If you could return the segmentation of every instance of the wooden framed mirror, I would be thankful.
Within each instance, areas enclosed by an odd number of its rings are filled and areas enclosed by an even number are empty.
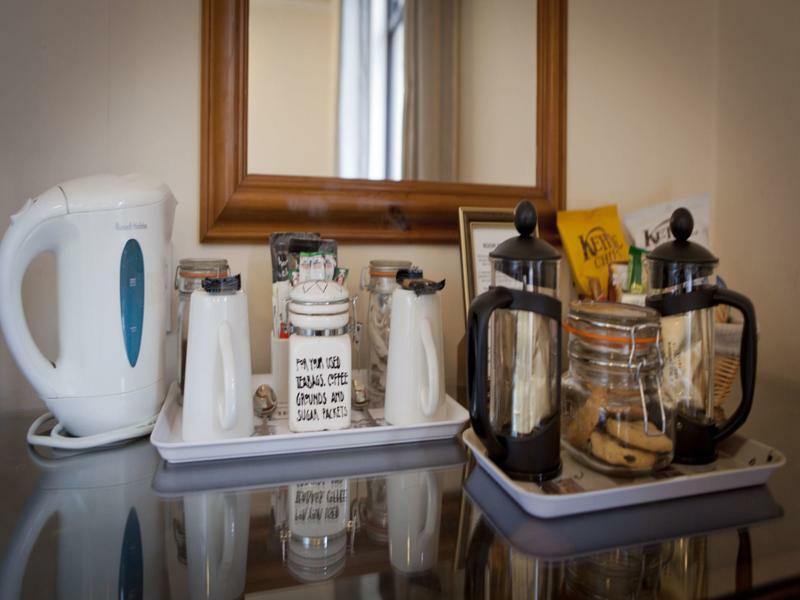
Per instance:
[[[475,37],[483,34],[460,24],[495,22],[475,12],[493,4],[500,15],[508,14],[500,0],[265,0],[203,0],[202,45],[200,235],[201,242],[262,242],[274,231],[316,231],[344,242],[454,242],[458,241],[458,206],[511,207],[521,198],[534,199],[540,214],[540,235],[556,240],[555,212],[565,205],[567,0],[512,0],[533,15],[532,22],[517,18],[511,23],[496,22],[501,40],[519,41],[522,37],[504,29],[520,23],[531,28],[531,72],[506,75],[506,89],[477,83],[464,64],[485,61]],[[458,159],[484,144],[478,135],[462,131],[475,115],[488,114],[483,132],[496,133],[493,123],[510,103],[530,105],[522,91],[526,80],[535,106],[530,106],[530,157],[523,156],[512,142],[487,156],[502,168],[503,161],[522,158],[523,173],[506,181],[501,174],[464,175],[466,158]],[[310,56],[320,38],[322,47],[315,51],[333,66],[334,101],[325,106],[327,122],[337,121],[319,144],[301,132],[302,127],[313,136],[326,129],[302,112],[291,122],[289,113],[321,95],[319,88],[269,75],[276,64]],[[272,33],[250,33],[265,4],[328,10],[334,22],[326,36],[310,30],[308,39],[286,35],[288,24],[273,21]],[[433,102],[437,119],[426,121],[426,101],[418,101],[419,89],[436,87],[439,95]],[[397,12],[401,15],[400,51],[386,45],[387,32],[397,25]],[[465,110],[466,100],[443,101],[464,92],[465,81],[473,87],[473,102]],[[370,153],[366,160],[351,152],[355,138],[363,140]],[[418,155],[435,154],[433,172],[411,156],[415,147]],[[384,35],[380,46],[369,46],[376,22]],[[474,98],[495,100],[494,112],[484,111]],[[358,22],[351,11],[366,5],[372,12]],[[327,158],[315,168],[313,159],[323,145]],[[509,47],[519,64],[528,65],[527,56]],[[393,90],[384,104],[382,96],[374,96],[375,88]],[[368,52],[371,67],[351,60]],[[500,73],[496,64],[482,64],[483,72]],[[413,61],[435,54],[434,66]],[[252,111],[254,104],[265,107],[266,120]],[[511,122],[508,132],[529,131]],[[286,66],[290,76],[306,67]],[[448,30],[454,10],[458,27]],[[426,81],[418,73],[427,69],[433,75]],[[360,118],[362,130],[350,123],[354,116]],[[362,34],[345,37],[347,27]],[[449,94],[445,88],[444,80],[452,83]],[[374,64],[384,65],[375,75]],[[370,84],[363,85],[366,71]],[[347,96],[345,90],[360,89]],[[470,43],[470,56],[463,50]]]

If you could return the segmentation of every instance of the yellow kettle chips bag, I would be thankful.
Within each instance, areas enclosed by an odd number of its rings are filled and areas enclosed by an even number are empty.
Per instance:
[[[609,275],[609,265],[616,261],[626,261],[628,257],[628,247],[625,240],[621,221],[618,214],[616,205],[610,205],[591,210],[571,211],[560,211],[557,215],[557,225],[563,245],[567,255],[577,291],[580,295],[598,299],[607,297],[607,291]]]

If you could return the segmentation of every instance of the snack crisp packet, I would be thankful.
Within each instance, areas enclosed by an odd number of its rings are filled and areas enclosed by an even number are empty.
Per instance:
[[[694,230],[689,239],[708,248],[709,243],[710,204],[708,195],[703,195],[662,203],[625,214],[623,220],[634,245],[648,252],[653,250],[658,245],[672,239],[672,235],[669,226],[670,218],[674,210],[680,207],[687,208],[692,214],[694,221]]]
[[[599,299],[607,297],[609,265],[618,261],[628,261],[628,250],[616,205],[610,205],[591,210],[563,211],[557,213],[557,225],[579,295]]]

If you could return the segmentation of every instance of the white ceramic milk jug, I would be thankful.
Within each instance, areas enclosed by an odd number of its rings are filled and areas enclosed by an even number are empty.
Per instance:
[[[230,277],[204,280],[203,289],[192,292],[190,308],[192,316],[189,327],[183,405],[183,439],[188,442],[247,437],[254,432],[251,380],[251,363],[247,296],[241,289],[240,275]]]
[[[247,554],[250,528],[251,498],[249,492],[213,492],[207,491],[186,495],[183,500],[188,584],[189,596],[192,600],[243,597],[246,581]]]
[[[172,230],[175,201],[167,186],[136,175],[87,177],[63,183],[30,200],[13,217],[0,246],[0,322],[10,351],[20,369],[55,416],[72,436],[90,436],[139,424],[158,413],[166,391],[163,362],[163,349],[167,310],[168,282],[167,250]],[[31,336],[24,316],[21,287],[26,270],[35,256],[48,251],[55,253],[57,270],[58,324],[59,353],[53,362],[44,356]]]
[[[446,414],[444,379],[442,322],[439,292],[444,286],[444,280],[438,283],[423,279],[421,271],[400,271],[397,276],[400,286],[393,292],[387,379],[385,397],[385,417],[387,422],[393,425],[406,425],[444,419]]]
[[[436,473],[429,471],[411,471],[386,476],[389,548],[390,560],[393,567],[402,573],[419,573],[433,568],[437,565],[440,528],[440,519],[442,492]]]

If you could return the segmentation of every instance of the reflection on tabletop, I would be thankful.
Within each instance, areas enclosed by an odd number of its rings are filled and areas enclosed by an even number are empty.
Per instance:
[[[112,449],[55,459],[29,451],[28,459],[40,477],[7,541],[0,576],[0,597],[127,597],[170,598],[305,597],[309,584],[320,597],[438,598],[443,597],[498,598],[698,598],[723,591],[746,590],[752,583],[753,564],[749,529],[771,521],[783,512],[766,487],[552,520],[529,518],[482,470],[468,468],[466,453],[457,441],[333,452],[323,455],[241,460],[180,466],[159,462],[155,451],[145,440]],[[731,561],[712,575],[709,565],[722,546],[734,549]]]

